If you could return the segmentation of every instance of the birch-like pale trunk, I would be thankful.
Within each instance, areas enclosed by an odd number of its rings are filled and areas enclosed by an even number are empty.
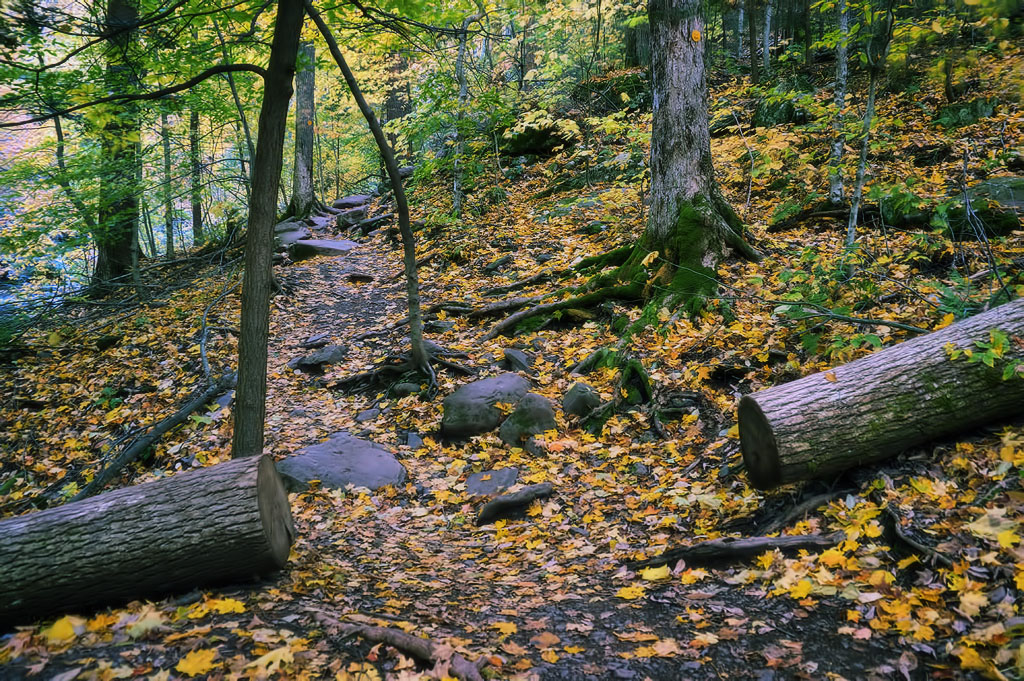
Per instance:
[[[836,78],[834,92],[834,105],[836,110],[833,120],[833,137],[830,154],[829,175],[829,201],[832,206],[838,206],[842,204],[844,197],[843,179],[841,165],[844,148],[844,113],[848,76],[848,54],[849,18],[846,0],[838,0],[837,11],[838,15],[839,39],[836,48]]]

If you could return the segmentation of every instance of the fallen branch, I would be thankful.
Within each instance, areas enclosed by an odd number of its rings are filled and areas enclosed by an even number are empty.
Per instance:
[[[840,531],[825,535],[816,534],[775,537],[722,538],[700,542],[691,546],[670,549],[659,555],[646,560],[625,562],[630,569],[667,564],[682,560],[690,565],[732,561],[759,555],[765,552],[776,550],[787,552],[809,549],[827,548],[836,545],[845,539],[845,534]]]
[[[106,484],[126,466],[133,462],[168,432],[185,421],[192,413],[220,394],[233,388],[235,379],[234,374],[227,374],[193,398],[177,411],[159,422],[144,434],[135,440],[104,468],[97,473],[91,482],[84,487],[71,501],[78,501],[100,492]]]
[[[435,258],[442,255],[440,251],[435,251],[424,256],[417,260],[416,263],[417,268],[423,267]],[[403,269],[391,277],[391,281],[396,281],[405,276],[405,271]]]
[[[483,681],[480,670],[487,662],[486,657],[481,657],[480,666],[469,661],[450,647],[440,645],[428,639],[420,638],[394,628],[375,626],[346,624],[321,613],[314,613],[315,619],[342,632],[345,637],[357,636],[374,643],[383,643],[423,662],[429,663],[437,667],[447,665],[454,676],[463,681]]]
[[[477,519],[478,526],[492,522],[514,511],[527,506],[535,500],[549,496],[553,491],[553,485],[549,483],[542,483],[528,486],[516,492],[499,496],[489,502],[482,507]]]
[[[547,295],[538,295],[527,297],[518,297],[495,302],[480,308],[471,310],[468,314],[469,319],[477,319],[483,317],[520,309],[525,306],[543,299]]]

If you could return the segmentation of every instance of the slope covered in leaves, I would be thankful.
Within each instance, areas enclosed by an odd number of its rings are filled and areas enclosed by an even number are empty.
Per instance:
[[[506,446],[492,433],[455,446],[436,438],[442,398],[468,379],[441,372],[438,398],[339,393],[328,386],[405,346],[399,253],[380,235],[346,258],[320,259],[279,269],[285,292],[273,302],[268,419],[268,450],[280,457],[344,428],[395,448],[410,473],[406,486],[372,493],[311,491],[290,497],[300,535],[287,568],[271,581],[39,622],[0,639],[0,677],[78,678],[444,678],[445,668],[426,669],[392,650],[338,634],[336,621],[385,625],[425,636],[474,661],[483,657],[495,678],[898,678],[1021,677],[1021,620],[1024,427],[1018,422],[919,449],[837,479],[763,493],[750,488],[742,470],[733,408],[740,395],[848,361],[910,336],[899,324],[935,330],[994,298],[1001,284],[984,270],[1004,268],[1002,284],[1024,295],[1020,274],[1008,264],[1024,255],[1022,232],[984,244],[951,241],[941,233],[866,227],[860,235],[856,277],[842,277],[843,225],[826,216],[768,229],[778,206],[823,185],[825,149],[814,127],[754,129],[745,124],[713,142],[722,184],[766,255],[763,264],[734,264],[720,271],[722,294],[694,321],[662,309],[625,347],[650,371],[656,405],[622,409],[597,433],[562,415],[536,454]],[[236,273],[213,267],[185,289],[99,322],[50,328],[27,341],[34,351],[3,371],[3,515],[26,512],[32,499],[70,497],[121,441],[182,403],[202,378],[199,336],[204,312],[214,330],[206,347],[214,374],[231,368],[237,322]],[[420,273],[426,305],[455,302],[481,306],[498,299],[483,292],[549,270],[554,272],[638,237],[643,225],[641,167],[650,115],[623,113],[582,123],[579,144],[542,163],[501,167],[494,182],[469,196],[469,217],[457,225],[431,224],[432,214],[445,209],[446,185],[421,183],[416,190],[422,255],[436,254]],[[947,196],[963,175],[961,145],[971,142],[970,172],[1001,174],[1024,140],[1019,107],[1008,102],[977,124],[947,131],[920,114],[934,92],[883,97],[872,172],[877,184],[910,181],[923,199]],[[639,309],[610,304],[601,310],[574,310],[508,338],[480,341],[495,319],[473,321],[441,308],[428,326],[428,336],[484,375],[495,373],[504,348],[519,347],[535,355],[531,389],[558,402],[575,379],[567,370],[596,349],[620,342],[617,330],[640,318]],[[665,548],[725,536],[837,532],[846,538],[832,548],[705,566],[680,563],[629,571],[624,562],[655,556]],[[131,479],[142,480],[226,459],[229,451],[230,410],[213,407],[164,439]],[[482,501],[465,492],[470,473],[517,466],[521,483],[552,482],[556,493],[520,517],[477,528],[473,521]],[[314,379],[286,367],[315,332],[351,348],[347,360]],[[743,83],[726,83],[712,94],[748,121],[754,94]],[[571,273],[508,295],[553,294],[587,279]],[[1010,87],[1002,76],[1023,65],[1020,52],[988,70],[993,97]],[[604,367],[584,377],[607,399],[616,396],[617,370]],[[918,166],[911,151],[932,144],[953,149]],[[122,339],[101,353],[91,349],[102,334]],[[508,254],[513,260],[494,276],[483,268]],[[407,446],[409,431],[423,436],[423,447]],[[799,502],[814,498],[802,513],[789,513]]]

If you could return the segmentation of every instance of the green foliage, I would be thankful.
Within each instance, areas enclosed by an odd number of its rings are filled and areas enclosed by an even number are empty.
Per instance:
[[[956,128],[974,124],[980,120],[992,116],[998,103],[995,99],[983,98],[977,98],[964,102],[959,102],[944,107],[938,112],[935,121],[938,125],[947,128]]]

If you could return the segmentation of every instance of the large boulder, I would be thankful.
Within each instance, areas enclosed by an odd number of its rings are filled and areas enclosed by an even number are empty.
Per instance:
[[[556,427],[555,414],[552,404],[546,397],[533,393],[527,393],[519,402],[515,409],[501,425],[499,431],[499,436],[503,442],[511,446],[521,446],[523,440],[530,436],[539,434]]]
[[[516,404],[529,390],[529,382],[518,374],[506,373],[495,377],[479,380],[463,386],[444,399],[441,432],[446,438],[463,438],[487,432],[495,428],[502,422],[503,414],[495,405],[499,403]]]
[[[355,208],[360,206],[364,206],[369,203],[372,198],[369,194],[358,194],[336,199],[332,205],[333,208],[342,210]]]
[[[303,239],[294,242],[289,247],[289,256],[296,261],[306,259],[321,255],[332,256],[344,255],[359,245],[355,241],[345,240]]]
[[[379,444],[357,438],[346,432],[342,431],[331,436],[327,441],[304,448],[292,456],[278,462],[277,467],[290,491],[300,491],[306,488],[311,480],[320,480],[321,487],[343,489],[350,485],[374,490],[389,485],[400,485],[406,481],[406,470],[388,449]]]

